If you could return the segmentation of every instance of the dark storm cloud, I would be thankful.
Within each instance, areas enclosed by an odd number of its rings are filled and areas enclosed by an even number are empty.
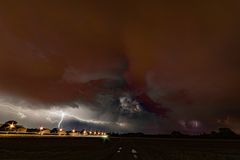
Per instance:
[[[238,42],[240,38],[239,27],[239,1],[233,1],[220,2],[216,1],[186,2],[144,1],[107,1],[103,2],[97,1],[82,2],[73,0],[69,1],[20,1],[13,1],[1,2],[0,9],[0,86],[1,92],[16,96],[50,106],[54,104],[67,104],[73,107],[80,107],[75,103],[88,104],[100,119],[105,119],[116,121],[121,117],[135,125],[145,123],[146,131],[167,131],[173,128],[185,129],[183,123],[192,124],[199,120],[201,130],[211,129],[222,125],[222,121],[226,121],[227,116],[235,122],[223,124],[239,130],[237,115],[231,111],[239,108],[240,71],[239,58],[239,47]],[[119,108],[119,99],[123,96],[128,96],[142,104],[144,111],[143,118],[137,116],[121,115]],[[148,122],[156,121],[152,128],[148,128]],[[142,119],[147,119],[144,123]]]

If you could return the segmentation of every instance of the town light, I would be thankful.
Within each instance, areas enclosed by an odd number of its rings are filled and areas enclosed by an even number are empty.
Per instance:
[[[10,125],[10,129],[14,128],[15,127],[13,123],[11,124]]]
[[[74,128],[72,131],[74,134],[76,132]]]

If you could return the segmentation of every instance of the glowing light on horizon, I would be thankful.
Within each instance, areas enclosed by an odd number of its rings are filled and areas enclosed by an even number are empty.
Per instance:
[[[16,126],[12,123],[11,125],[10,123],[10,127],[9,125],[10,129],[11,129],[15,127]]]

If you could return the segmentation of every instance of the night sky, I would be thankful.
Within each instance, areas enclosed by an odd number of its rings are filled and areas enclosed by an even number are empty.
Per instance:
[[[164,133],[176,130],[188,133],[198,133],[207,132],[222,127],[229,127],[240,134],[240,40],[240,0],[220,1],[203,0],[198,2],[180,1],[159,1],[123,0],[107,1],[92,0],[84,1],[72,0],[40,1],[22,0],[0,1],[0,122],[4,122],[12,118],[27,127],[37,127],[41,125],[48,127],[62,127],[66,129],[77,128],[100,129],[121,132],[131,132]],[[63,121],[59,124],[62,117]]]

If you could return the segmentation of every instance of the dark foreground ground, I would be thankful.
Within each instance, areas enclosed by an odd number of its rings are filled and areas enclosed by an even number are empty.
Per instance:
[[[103,139],[91,138],[0,138],[0,160],[29,160],[27,159],[36,160],[43,160],[47,159],[50,160],[54,159],[75,160],[75,159],[82,160],[132,160],[136,159],[143,160],[240,160],[240,140],[214,140],[192,139],[155,139],[133,138],[112,138],[108,141],[104,141]]]

